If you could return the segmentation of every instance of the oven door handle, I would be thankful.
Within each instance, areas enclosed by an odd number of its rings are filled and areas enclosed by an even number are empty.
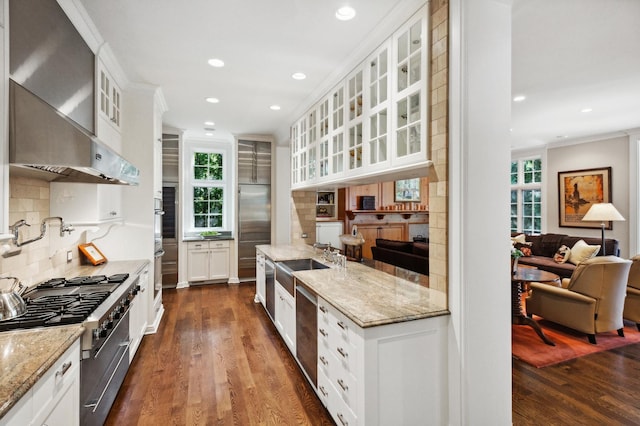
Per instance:
[[[130,345],[130,340],[122,343],[120,346],[125,348],[116,366],[113,370],[110,377],[102,391],[97,401],[92,404],[87,404],[83,406],[86,408],[93,408],[92,412],[95,413],[104,396],[112,381],[114,376],[118,370],[125,357],[128,357],[128,349]]]

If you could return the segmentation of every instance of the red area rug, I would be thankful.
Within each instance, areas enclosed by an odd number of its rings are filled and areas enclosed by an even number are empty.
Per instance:
[[[535,316],[533,317],[540,325],[545,335],[557,345],[551,346],[544,343],[530,326],[522,325],[512,325],[512,356],[538,368],[544,367],[580,357],[586,355],[640,342],[640,335],[634,323],[625,321],[624,333],[625,337],[619,337],[616,331],[601,333],[596,334],[597,344],[593,345],[589,343],[586,335]]]

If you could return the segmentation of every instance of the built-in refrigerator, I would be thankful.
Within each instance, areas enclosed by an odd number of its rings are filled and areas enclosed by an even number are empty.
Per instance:
[[[242,280],[255,279],[256,255],[255,245],[271,244],[271,142],[239,140],[238,144],[238,230],[237,234],[238,242],[238,277]]]

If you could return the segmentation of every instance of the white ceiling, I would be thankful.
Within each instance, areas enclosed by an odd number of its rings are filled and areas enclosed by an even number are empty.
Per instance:
[[[170,0],[81,0],[82,4],[120,63],[130,81],[161,86],[169,108],[163,117],[164,124],[204,138],[204,121],[216,122],[215,139],[228,139],[234,134],[275,134],[282,144],[293,120],[330,88],[329,84],[344,76],[356,64],[352,58],[363,58],[420,5],[420,0],[349,0],[358,13],[353,21],[344,22],[334,19],[335,10],[344,4],[343,0],[192,0],[185,2]],[[526,101],[513,104],[512,136],[514,149],[564,140],[640,127],[640,0],[513,0],[513,94],[526,94]],[[226,67],[217,69],[208,66],[207,60],[215,57],[225,60]],[[303,81],[292,80],[291,75],[299,70],[309,77]],[[205,102],[205,97],[218,97],[221,103],[215,105]],[[282,106],[280,112],[268,109],[273,103]],[[586,107],[594,108],[589,114],[579,112]]]
[[[521,148],[631,129],[640,128],[640,0],[514,0],[512,12],[512,93],[526,95],[526,101],[512,104],[512,147]],[[592,112],[582,113],[583,108],[593,108]]]

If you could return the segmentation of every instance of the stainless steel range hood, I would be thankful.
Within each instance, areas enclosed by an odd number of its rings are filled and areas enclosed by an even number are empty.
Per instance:
[[[139,170],[134,166],[64,115],[32,93],[10,79],[9,160],[10,166],[46,172],[46,180],[52,181],[135,185],[139,184]]]

